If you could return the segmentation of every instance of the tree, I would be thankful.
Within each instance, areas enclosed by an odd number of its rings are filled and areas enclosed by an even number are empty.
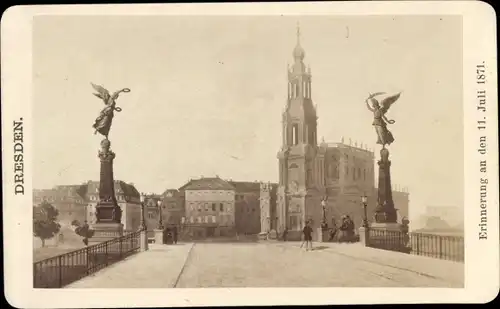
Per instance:
[[[80,236],[83,237],[83,242],[87,247],[88,245],[88,239],[93,237],[95,231],[91,229],[86,220],[83,225],[77,220],[73,220],[71,224],[76,227],[75,228],[75,233]]]
[[[52,238],[59,233],[61,227],[57,220],[59,212],[55,207],[48,202],[44,201],[40,205],[33,208],[33,232],[34,236],[39,238],[42,242],[42,247],[46,246],[45,245],[45,240]]]

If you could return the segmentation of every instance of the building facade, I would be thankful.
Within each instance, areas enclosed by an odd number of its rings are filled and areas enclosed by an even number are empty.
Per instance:
[[[86,220],[86,207],[88,203],[83,189],[81,185],[60,185],[50,189],[38,189],[33,190],[33,202],[34,206],[38,206],[44,201],[48,202],[56,208],[59,213],[58,217],[59,223],[63,226],[70,226],[72,221],[75,220],[82,222]]]
[[[183,192],[185,199],[185,215],[181,222],[182,234],[186,237],[197,239],[201,238],[223,236],[232,236],[236,233],[235,210],[235,198],[236,194],[235,189],[230,183],[218,177],[213,178],[203,178],[192,180],[178,190]]]
[[[99,199],[99,181],[89,181],[80,185],[69,185],[57,186],[51,189],[33,190],[33,204],[38,205],[44,200],[52,204],[59,212],[58,218],[61,225],[66,226],[71,226],[71,222],[76,220],[82,223],[86,221],[90,224],[96,224],[95,212],[97,203]],[[126,182],[117,180],[115,183],[115,192],[117,201],[122,210],[122,223],[124,226],[124,232],[130,232],[138,229],[140,222],[140,198],[139,193],[133,184],[127,184]]]
[[[281,233],[286,226],[288,230],[288,238],[293,239],[300,238],[302,229],[306,222],[310,222],[314,231],[319,228],[323,218],[322,200],[325,199],[325,216],[329,226],[334,219],[338,227],[342,216],[349,215],[358,228],[363,221],[364,213],[361,197],[368,196],[367,218],[373,218],[377,200],[377,192],[375,188],[375,157],[373,152],[356,143],[344,143],[344,139],[339,143],[327,143],[323,141],[318,144],[317,137],[317,126],[318,118],[312,96],[311,70],[304,65],[305,52],[300,43],[298,35],[296,47],[293,51],[294,63],[288,73],[288,86],[286,106],[282,116],[282,146],[277,155],[279,163],[279,181],[276,191],[276,206],[268,202],[266,196],[271,190],[265,184],[261,189],[261,223],[265,229],[274,229]],[[407,206],[396,204],[396,208],[406,211]],[[273,222],[274,212],[277,220]],[[270,217],[269,224],[266,217]]]
[[[246,182],[228,181],[234,187],[235,193],[235,223],[236,231],[240,234],[252,235],[257,234],[261,231],[260,220],[261,216],[259,199],[260,197],[260,192],[261,184],[258,182]]]
[[[162,214],[165,225],[173,225],[180,226],[182,222],[182,219],[185,215],[185,209],[184,205],[185,203],[184,196],[183,192],[175,189],[168,189],[161,195],[162,199]]]

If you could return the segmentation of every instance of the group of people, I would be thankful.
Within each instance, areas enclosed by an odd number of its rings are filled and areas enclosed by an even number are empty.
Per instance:
[[[175,226],[165,228],[165,231],[167,239],[167,241],[165,242],[170,243],[177,244],[178,238],[178,233],[177,226],[173,225]]]
[[[349,215],[344,215],[341,219],[340,227],[338,228],[334,218],[332,218],[332,225],[329,231],[329,241],[334,241],[337,239],[342,242],[344,241],[349,242],[354,241],[356,236],[355,233],[355,226],[354,222]],[[312,223],[309,219],[302,230],[303,237],[303,241],[300,247],[302,248],[305,244],[305,250],[307,251],[312,250],[312,240],[313,228],[311,227]],[[281,238],[283,241],[287,241],[288,228],[286,226],[281,233]]]
[[[339,233],[338,232],[340,229],[340,236],[338,237],[339,241],[352,241],[355,237],[355,227],[354,222],[350,217],[349,215],[344,215],[341,219],[341,223],[340,228],[337,228],[337,226],[334,217],[332,220],[332,226],[330,230],[329,241],[335,241],[336,238]]]

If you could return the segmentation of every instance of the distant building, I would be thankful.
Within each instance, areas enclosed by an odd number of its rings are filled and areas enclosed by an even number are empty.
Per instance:
[[[454,206],[427,206],[425,215],[427,218],[432,217],[437,217],[445,221],[449,226],[458,228],[463,227],[463,220],[464,216],[463,211],[461,208]]]
[[[59,212],[58,218],[61,224],[70,226],[73,219],[82,222],[86,221],[90,224],[96,224],[95,211],[99,198],[99,181],[90,181],[79,185],[65,185],[57,186],[51,189],[33,190],[33,201],[35,205],[39,205],[44,200],[52,204]],[[116,180],[114,186],[117,201],[122,210],[122,222],[125,232],[134,231],[138,229],[140,222],[140,198],[139,193],[133,184],[128,184],[123,181]]]
[[[261,215],[259,202],[261,185],[259,182],[248,182],[228,181],[234,187],[235,193],[235,224],[237,232],[241,234],[258,234],[261,230],[260,221]]]
[[[50,189],[37,189],[33,190],[33,202],[34,206],[38,206],[44,201],[48,202],[56,208],[59,212],[58,219],[61,224],[64,225],[70,226],[72,221],[75,220],[82,222],[86,219],[86,207],[88,203],[82,185],[60,185]]]
[[[175,225],[179,226],[182,222],[182,218],[185,214],[185,208],[184,206],[185,200],[184,192],[174,189],[168,189],[161,195],[162,201],[162,212],[163,220],[165,225]]]
[[[218,177],[213,178],[203,178],[192,180],[178,190],[184,192],[185,200],[185,215],[182,224],[183,232],[194,238],[201,238],[219,236],[232,236],[236,232],[235,211],[235,198],[236,194],[235,189],[230,183]]]
[[[150,194],[146,194],[144,201],[144,213],[145,221],[147,228],[149,238],[154,238],[154,230],[158,228],[159,224],[160,212],[159,208],[158,201],[162,201],[162,197],[161,195],[149,193]],[[164,214],[162,212],[162,218],[165,218]],[[162,223],[165,225],[165,222]]]

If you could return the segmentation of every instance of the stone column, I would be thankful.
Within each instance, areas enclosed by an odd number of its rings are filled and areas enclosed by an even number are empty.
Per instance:
[[[378,162],[379,168],[378,193],[377,206],[375,210],[375,223],[397,223],[397,212],[394,206],[392,195],[391,183],[390,170],[391,162],[389,159],[389,151],[384,148],[380,151],[381,158]]]
[[[110,142],[107,138],[101,141],[101,148],[98,153],[98,157],[100,158],[100,172],[99,195],[99,200],[96,206],[96,223],[91,227],[95,232],[93,237],[88,242],[95,243],[101,242],[118,237],[123,236],[123,224],[121,223],[122,211],[118,205],[116,200],[114,188],[113,161],[115,157],[115,153],[110,150]]]

